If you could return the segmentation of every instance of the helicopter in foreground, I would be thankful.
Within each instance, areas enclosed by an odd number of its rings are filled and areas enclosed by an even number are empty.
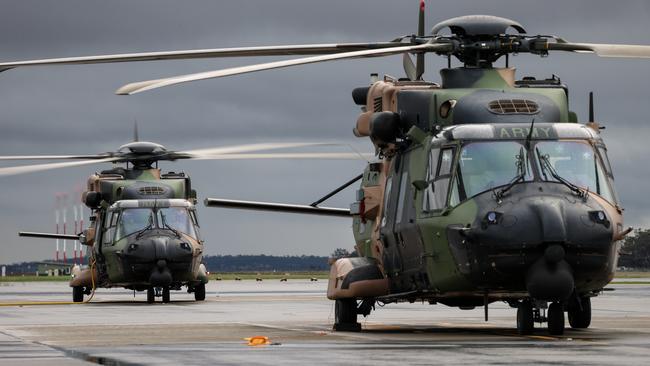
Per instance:
[[[163,146],[152,142],[138,141],[136,128],[135,141],[121,146],[116,152],[88,155],[1,156],[0,160],[81,160],[77,161],[0,168],[0,176],[21,174],[82,165],[101,163],[126,164],[89,175],[86,191],[81,194],[83,203],[92,210],[89,227],[75,235],[29,232],[20,232],[19,236],[76,240],[91,248],[88,268],[72,267],[70,284],[74,302],[80,302],[96,288],[121,287],[135,291],[147,291],[147,303],[154,303],[157,296],[165,303],[170,302],[170,291],[187,287],[187,292],[193,293],[196,301],[205,301],[208,274],[203,263],[204,241],[200,234],[196,209],[197,193],[192,187],[190,176],[182,172],[162,172],[158,167],[158,162],[185,159],[219,159],[316,158],[347,158],[349,154],[307,153],[251,153],[258,151],[314,145],[307,143],[276,143],[243,145],[177,152],[168,150]]]
[[[367,316],[377,303],[428,301],[468,310],[483,305],[487,319],[489,303],[502,300],[517,309],[517,328],[520,334],[532,334],[535,322],[547,322],[550,334],[564,333],[566,311],[572,328],[588,328],[591,322],[591,298],[598,295],[614,276],[618,254],[618,243],[631,229],[625,229],[605,144],[591,112],[588,123],[578,123],[577,115],[569,109],[568,88],[556,77],[540,80],[528,76],[518,80],[509,64],[511,54],[528,53],[545,56],[554,51],[593,53],[603,57],[629,57],[650,58],[650,46],[574,43],[555,36],[527,35],[523,26],[513,20],[485,15],[457,17],[437,24],[428,37],[424,33],[424,5],[421,1],[418,33],[387,42],[254,47],[79,57],[0,63],[0,70],[26,66],[244,56],[315,55],[307,57],[132,83],[118,89],[117,94],[132,94],[181,83],[306,64],[356,58],[402,54],[406,78],[372,76],[372,84],[353,90],[353,100],[363,108],[353,131],[357,137],[369,137],[378,156],[359,177],[362,184],[350,209],[322,209],[316,205],[358,179],[354,179],[310,206],[217,199],[206,199],[207,206],[268,210],[352,217],[357,257],[336,259],[332,264],[327,296],[335,302],[335,330],[361,330],[357,315]],[[448,67],[440,71],[442,84],[423,81],[425,53],[434,53],[448,58]],[[503,58],[506,67],[496,67],[494,63]],[[452,67],[452,57],[461,62],[460,67]]]

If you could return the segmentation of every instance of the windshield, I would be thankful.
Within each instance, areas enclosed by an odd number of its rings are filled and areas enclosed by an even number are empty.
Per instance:
[[[195,223],[186,207],[169,207],[167,208],[159,208],[155,209],[147,208],[128,208],[122,209],[119,213],[119,220],[117,223],[115,241],[120,239],[149,228],[155,228],[169,230],[179,233],[183,233],[193,238],[197,238]],[[113,215],[117,216],[115,212]]]
[[[471,197],[482,192],[506,185],[521,176],[520,181],[528,181],[532,180],[527,152],[523,144],[515,141],[492,141],[488,142],[475,142],[467,144],[462,148],[457,171],[461,199]]]
[[[536,144],[535,148],[538,161],[547,160],[559,177],[577,186],[597,193],[601,195],[610,202],[614,202],[614,200],[602,167],[592,146],[586,142],[572,141],[543,141]],[[542,168],[540,172],[542,180],[559,182],[548,169],[544,169],[541,163]]]
[[[172,207],[168,208],[162,208],[158,209],[158,225],[163,228],[167,228],[179,231],[192,237],[196,237],[194,226],[187,209],[180,207]]]
[[[116,240],[127,236],[151,226],[153,226],[153,213],[151,209],[147,208],[135,208],[133,209],[125,209],[121,212],[117,229]]]

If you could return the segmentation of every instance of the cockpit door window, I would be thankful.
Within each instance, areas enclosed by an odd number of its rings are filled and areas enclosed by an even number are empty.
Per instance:
[[[427,181],[429,184],[424,193],[423,204],[423,211],[430,212],[446,208],[449,183],[451,176],[454,161],[455,147],[449,147],[441,149],[433,148],[430,153],[429,158],[429,163],[427,171]]]

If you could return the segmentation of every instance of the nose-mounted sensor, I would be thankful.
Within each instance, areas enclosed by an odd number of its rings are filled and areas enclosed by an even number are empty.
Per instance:
[[[604,211],[599,210],[597,211],[590,211],[589,214],[590,219],[594,222],[602,225],[606,227],[607,228],[609,228],[610,224],[610,223]]]
[[[488,225],[495,225],[499,223],[501,218],[503,214],[499,212],[493,211],[489,211],[485,216],[483,220],[482,221],[482,225],[483,229],[486,229]]]

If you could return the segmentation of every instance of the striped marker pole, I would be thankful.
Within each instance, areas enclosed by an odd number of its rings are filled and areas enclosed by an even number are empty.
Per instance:
[[[83,225],[84,223],[83,216],[84,218],[83,203],[79,203],[79,221],[80,219],[79,228],[80,232],[84,230],[84,226]],[[80,254],[79,252],[80,260],[80,264],[83,264],[85,256],[83,254],[83,245],[80,245]],[[86,256],[88,253],[88,248],[86,245]]]
[[[59,221],[60,221],[59,217],[60,199],[60,195],[56,194],[55,212],[56,224],[56,234],[59,234]],[[55,258],[56,262],[59,262],[59,251],[60,245],[58,237],[56,240],[56,251]]]
[[[73,233],[75,234],[79,232],[77,228],[78,216],[77,211],[77,207],[73,202],[73,206],[74,222],[74,231]],[[74,263],[76,264],[78,263],[77,256],[77,241],[74,241],[73,245],[73,249]]]
[[[67,234],[67,194],[63,194],[62,216],[63,220],[63,235]],[[64,263],[67,263],[67,240],[63,238],[63,259]]]

